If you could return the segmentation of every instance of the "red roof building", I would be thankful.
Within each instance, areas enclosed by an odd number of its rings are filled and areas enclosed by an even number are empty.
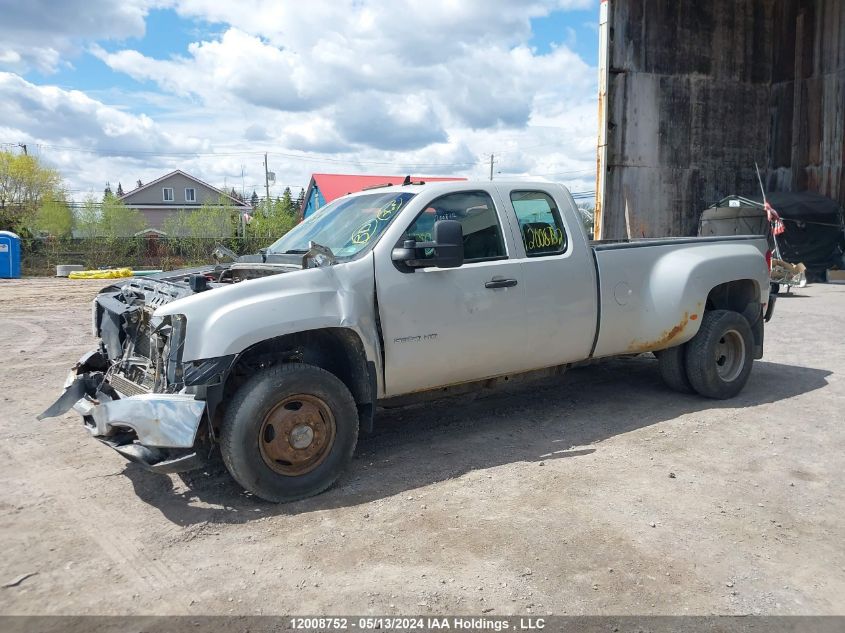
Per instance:
[[[407,176],[350,175],[340,174],[318,174],[314,173],[311,178],[305,193],[301,217],[305,218],[321,207],[338,198],[348,194],[360,191],[366,188],[386,184],[401,185]],[[411,177],[415,181],[435,182],[448,181],[459,181],[467,179],[460,177]]]

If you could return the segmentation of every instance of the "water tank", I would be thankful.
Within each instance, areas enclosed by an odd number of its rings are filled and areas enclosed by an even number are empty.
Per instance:
[[[19,236],[9,231],[0,231],[0,279],[4,278],[7,279],[20,278],[21,270],[21,242]]]

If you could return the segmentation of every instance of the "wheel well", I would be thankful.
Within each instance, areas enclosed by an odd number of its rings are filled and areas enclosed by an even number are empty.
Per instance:
[[[358,407],[363,430],[370,431],[376,398],[376,377],[374,363],[368,362],[361,339],[354,331],[344,328],[327,328],[281,336],[263,341],[248,348],[239,354],[224,387],[223,400],[224,404],[251,375],[267,367],[281,363],[305,363],[317,366],[337,376],[349,389]]]
[[[762,357],[763,337],[763,316],[760,289],[756,281],[749,279],[742,279],[721,284],[713,288],[708,294],[705,310],[730,310],[742,314],[750,324],[755,341],[755,358]]]
[[[723,309],[743,313],[747,310],[750,304],[759,308],[760,304],[760,292],[756,282],[748,279],[730,281],[715,287],[708,293],[706,310]]]

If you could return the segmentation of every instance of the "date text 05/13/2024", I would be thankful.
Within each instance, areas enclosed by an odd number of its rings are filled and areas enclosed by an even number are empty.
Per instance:
[[[468,631],[537,631],[545,629],[545,619],[528,617],[510,617],[434,616],[418,617],[406,616],[388,617],[369,616],[360,618],[336,617],[290,617],[290,627],[295,630],[305,631],[316,630],[384,630],[407,631],[440,631],[445,630]]]

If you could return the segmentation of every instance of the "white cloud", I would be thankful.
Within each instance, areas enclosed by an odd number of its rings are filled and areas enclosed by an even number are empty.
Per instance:
[[[301,5],[249,1],[235,11],[224,4],[190,0],[176,5],[182,14],[233,24],[217,39],[191,44],[186,56],[157,60],[133,50],[108,52],[96,46],[91,51],[112,68],[139,80],[155,82],[159,88],[184,97],[196,97],[209,106],[252,106],[282,113],[307,112],[332,122],[320,124],[339,139],[317,144],[305,131],[289,133],[287,139],[303,141],[299,149],[353,145],[383,149],[408,150],[447,140],[451,128],[525,127],[540,99],[562,102],[575,91],[588,91],[590,100],[594,97],[595,72],[565,45],[539,56],[523,43],[530,35],[530,19],[563,5],[580,6],[585,2],[535,2],[517,6],[504,0],[494,2],[439,0],[424,6],[418,2],[383,3],[354,1]]]
[[[64,0],[57,2],[46,0],[0,0],[0,70],[23,72],[33,69],[48,73],[55,71],[63,55],[78,51],[80,42],[97,38],[106,39],[120,39],[143,36],[145,31],[145,16],[151,7],[159,4],[164,0]]]
[[[467,42],[495,42],[509,46],[525,40],[530,36],[530,19],[547,15],[555,10],[588,8],[594,5],[594,0],[530,0],[519,2],[507,0],[392,0],[388,2],[373,0],[333,0],[329,2],[296,3],[273,0],[242,0],[237,3],[227,3],[216,0],[176,0],[174,6],[179,13],[185,16],[229,25],[260,36],[275,44],[300,50],[320,44],[327,40],[354,41],[358,51],[371,42],[389,54],[405,51],[412,52],[411,61],[427,58],[419,56],[427,52],[433,56],[426,61],[455,53]]]
[[[151,151],[189,151],[202,146],[200,141],[183,138],[176,138],[162,131],[149,116],[131,114],[98,101],[77,90],[66,90],[53,86],[37,86],[12,73],[0,72],[0,118],[7,127],[40,142],[59,145],[78,145],[100,151],[128,152]]]
[[[294,77],[298,69],[291,53],[263,43],[258,37],[249,35],[237,29],[228,29],[219,40],[194,43],[189,46],[188,57],[161,60],[145,56],[133,49],[110,53],[95,45],[91,47],[91,52],[114,70],[125,73],[136,79],[154,82],[161,88],[179,95],[199,95],[208,102],[233,101],[241,100],[265,107],[291,111],[307,109],[315,105],[304,97],[296,84]]]
[[[56,68],[80,42],[112,69],[147,84],[132,101],[136,113],[151,103],[155,115],[135,115],[104,102],[126,103],[107,93],[98,100],[79,92],[5,80],[0,85],[0,117],[11,138],[55,145],[69,144],[126,151],[125,157],[95,160],[54,150],[50,157],[71,168],[83,185],[102,189],[100,182],[147,180],[178,166],[215,184],[263,186],[263,151],[270,151],[271,168],[279,174],[280,185],[305,183],[311,171],[450,173],[486,178],[488,153],[496,153],[496,173],[570,178],[581,189],[590,187],[595,156],[595,71],[563,43],[543,55],[530,48],[531,20],[559,9],[593,7],[593,0],[446,0],[414,1],[339,0],[304,3],[252,0],[230,3],[207,0],[94,0],[56,24],[38,25],[32,11],[18,11],[15,23],[43,33],[37,38],[0,39],[0,68]],[[218,34],[192,44],[175,56],[155,58],[130,48],[109,52],[95,42],[143,34],[145,14],[152,4],[172,6],[182,17],[220,25]],[[167,156],[167,152],[208,152],[215,150],[218,156]],[[51,42],[43,49],[26,48],[25,41]],[[297,151],[318,153],[314,158],[292,158]],[[10,29],[0,24],[0,37]]]
[[[166,131],[147,115],[135,115],[93,99],[81,91],[35,85],[12,73],[0,72],[0,119],[3,123],[2,138],[27,143],[34,153],[42,154],[62,169],[63,175],[73,184],[92,186],[110,179],[108,164],[122,160],[136,162],[148,153],[203,151],[204,143],[200,139]],[[94,170],[95,163],[102,171]],[[81,148],[92,152],[78,152]],[[125,158],[137,154],[134,158]]]

